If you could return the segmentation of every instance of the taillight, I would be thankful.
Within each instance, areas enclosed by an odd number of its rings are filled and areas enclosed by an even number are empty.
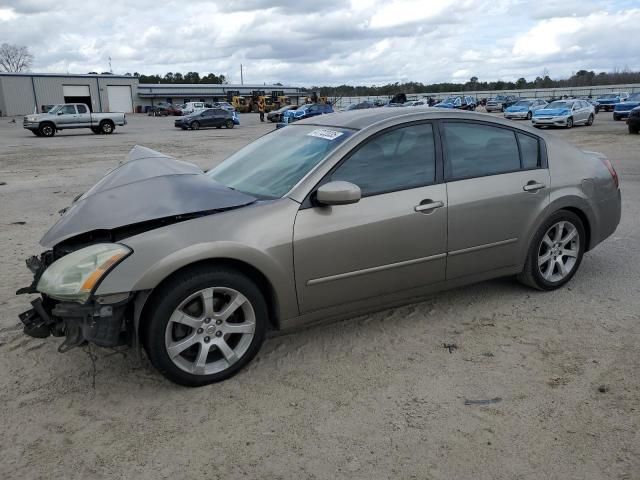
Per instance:
[[[614,168],[610,161],[606,158],[600,157],[601,160],[606,167],[610,173],[613,179],[616,186],[617,187],[619,187],[619,179],[617,173]]]

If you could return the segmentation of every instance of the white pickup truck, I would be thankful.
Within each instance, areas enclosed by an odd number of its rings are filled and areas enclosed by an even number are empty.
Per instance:
[[[66,129],[89,128],[96,134],[112,134],[116,127],[126,125],[127,122],[125,113],[91,113],[87,105],[79,103],[69,103],[65,104],[56,105],[46,113],[40,114],[25,115],[23,122],[23,127],[38,136],[50,137],[54,136],[56,132]]]

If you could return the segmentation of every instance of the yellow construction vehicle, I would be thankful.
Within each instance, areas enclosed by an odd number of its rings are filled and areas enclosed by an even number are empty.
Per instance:
[[[330,103],[327,96],[319,96],[317,92],[312,92],[312,94],[305,99],[305,103],[331,104]]]
[[[251,104],[245,97],[239,96],[233,96],[231,104],[235,108],[238,113],[247,113],[251,111]]]
[[[275,108],[280,108],[289,105],[291,105],[291,101],[290,97],[286,96],[278,96],[274,103],[275,103],[277,107]]]

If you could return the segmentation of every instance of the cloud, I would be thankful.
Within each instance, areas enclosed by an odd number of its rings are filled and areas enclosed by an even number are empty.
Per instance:
[[[286,0],[168,1],[144,0],[110,0],[107,9],[102,3],[73,0],[4,1],[0,10],[3,41],[28,46],[35,56],[34,71],[82,73],[107,70],[110,56],[115,73],[214,72],[239,82],[239,65],[243,63],[246,83],[279,82],[298,85],[351,84],[378,84],[410,80],[428,83],[443,81],[465,81],[473,75],[481,80],[533,78],[547,68],[553,77],[567,76],[578,69],[610,70],[616,67],[640,68],[640,50],[627,39],[636,37],[640,18],[637,0],[535,0]]]

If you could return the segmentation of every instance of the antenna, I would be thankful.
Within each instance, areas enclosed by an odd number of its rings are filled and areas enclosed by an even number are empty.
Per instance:
[[[112,73],[113,73],[112,66],[111,60],[112,62],[112,60],[110,56],[108,57],[109,63],[109,72]]]

